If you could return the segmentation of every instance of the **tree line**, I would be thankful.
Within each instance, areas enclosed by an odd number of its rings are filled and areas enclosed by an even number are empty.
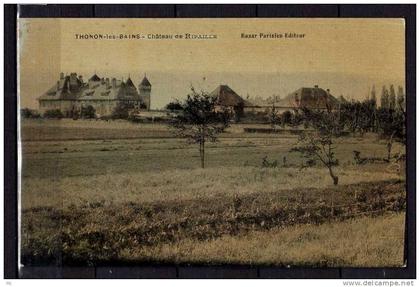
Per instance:
[[[75,120],[80,119],[93,119],[97,117],[96,113],[96,109],[91,105],[87,105],[85,106],[81,106],[80,109],[73,109],[65,113],[63,113],[60,109],[56,109],[46,110],[42,116],[38,111],[27,108],[21,109],[21,116],[24,118],[42,118],[40,117],[57,119],[66,118],[71,118]],[[130,119],[131,112],[137,108],[141,109],[145,109],[146,105],[143,103],[141,103],[138,108],[134,103],[125,101],[120,101],[113,109],[111,115],[103,117],[101,118],[110,119]]]

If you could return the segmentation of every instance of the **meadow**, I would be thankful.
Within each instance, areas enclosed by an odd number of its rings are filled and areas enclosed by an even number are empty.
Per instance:
[[[354,163],[353,150],[359,150],[362,156],[381,158],[386,157],[386,143],[372,134],[342,137],[338,140],[336,153],[340,163],[336,170],[340,180],[338,186],[333,186],[327,170],[320,164],[306,168],[305,161],[299,154],[290,152],[297,140],[297,135],[245,133],[243,128],[262,126],[234,124],[220,137],[220,141],[208,145],[206,151],[206,168],[201,170],[198,147],[186,144],[183,139],[175,138],[164,124],[137,124],[124,121],[68,120],[39,120],[22,121],[22,262],[31,265],[60,264],[135,264],[147,262],[215,264],[224,263],[305,266],[401,266],[403,262],[405,198],[405,174],[388,163],[380,161],[361,165]],[[264,156],[271,162],[278,161],[277,168],[262,167]],[[393,153],[404,153],[403,146],[394,144]]]

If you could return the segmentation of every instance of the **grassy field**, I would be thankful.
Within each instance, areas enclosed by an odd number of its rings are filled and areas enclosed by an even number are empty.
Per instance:
[[[243,236],[237,236],[225,235],[215,240],[209,241],[184,240],[173,244],[165,244],[152,248],[124,249],[121,256],[132,258],[133,261],[147,259],[181,263],[185,262],[212,263],[251,264],[272,264],[284,266],[295,266],[298,261],[300,265],[319,267],[342,267],[346,266],[357,267],[402,266],[404,247],[404,227],[405,219],[403,214],[398,213],[394,215],[383,215],[375,218],[363,217],[342,222],[333,222],[320,225],[303,224],[282,228],[277,227],[267,231],[252,231]],[[355,249],[360,252],[348,252]]]
[[[161,124],[137,124],[121,121],[24,120],[22,124],[22,150],[23,154],[22,177],[22,256],[24,264],[104,264],[138,262],[218,263],[231,262],[243,264],[256,263],[283,265],[361,266],[402,266],[403,227],[405,204],[405,176],[386,163],[381,162],[356,165],[353,158],[353,150],[361,151],[363,156],[386,157],[386,144],[372,135],[341,138],[338,143],[337,154],[340,164],[336,169],[340,181],[337,187],[332,186],[327,170],[319,165],[302,169],[305,162],[298,154],[289,152],[297,139],[295,135],[251,134],[242,132],[245,125],[233,125],[221,138],[219,142],[208,145],[206,152],[206,169],[199,168],[198,148],[172,136],[167,127]],[[270,161],[278,160],[278,168],[261,168],[262,160],[266,155]],[[403,146],[394,145],[393,153],[404,153]],[[258,241],[265,243],[258,248]]]

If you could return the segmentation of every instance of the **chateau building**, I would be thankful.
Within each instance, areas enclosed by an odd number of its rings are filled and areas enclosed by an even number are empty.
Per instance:
[[[69,116],[76,112],[80,112],[83,107],[93,107],[97,116],[106,116],[111,115],[116,107],[121,103],[127,103],[137,109],[141,109],[150,110],[151,96],[151,84],[145,75],[137,90],[130,77],[125,81],[114,78],[101,78],[94,74],[86,83],[81,75],[74,73],[65,76],[64,73],[60,73],[60,77],[56,84],[38,98],[39,104],[39,109],[42,114],[49,110],[60,110],[64,115]]]

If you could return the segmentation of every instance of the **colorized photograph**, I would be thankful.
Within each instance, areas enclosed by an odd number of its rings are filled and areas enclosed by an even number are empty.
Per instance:
[[[405,267],[406,191],[406,129],[405,20],[398,18],[327,18],[169,19],[19,18],[18,23],[19,170],[19,266],[114,266],[162,264],[275,266],[284,267]]]

